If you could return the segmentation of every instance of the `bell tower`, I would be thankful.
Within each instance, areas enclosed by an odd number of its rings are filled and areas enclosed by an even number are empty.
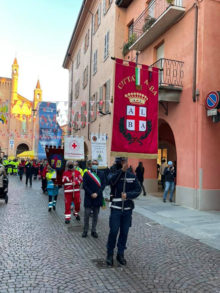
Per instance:
[[[33,109],[37,109],[38,103],[42,102],[42,91],[40,87],[40,83],[38,79],[36,87],[34,91],[34,98]]]
[[[12,67],[12,102],[16,100],[17,100],[17,96],[18,84],[18,76],[19,66],[17,62],[17,60],[15,57]]]

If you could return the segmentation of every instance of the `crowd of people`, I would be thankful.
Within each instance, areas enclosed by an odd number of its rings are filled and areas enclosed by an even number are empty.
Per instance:
[[[126,260],[124,256],[124,251],[126,248],[127,236],[132,223],[132,211],[134,208],[134,204],[133,200],[140,195],[142,190],[145,197],[147,194],[144,185],[144,170],[143,164],[141,161],[134,172],[131,166],[128,166],[127,158],[120,157],[115,159],[115,163],[111,168],[103,169],[98,169],[98,160],[89,161],[84,169],[80,168],[78,162],[68,161],[60,181],[56,170],[51,167],[46,160],[39,161],[30,159],[18,161],[14,159],[13,163],[5,159],[3,163],[6,173],[19,176],[20,181],[22,181],[24,173],[26,177],[25,184],[32,186],[32,178],[41,180],[42,184],[41,186],[43,193],[48,194],[48,212],[55,211],[59,190],[63,186],[64,190],[65,212],[65,224],[70,224],[72,215],[78,221],[80,221],[80,207],[81,201],[80,194],[80,190],[84,188],[84,221],[82,237],[85,238],[88,236],[90,218],[92,218],[91,233],[91,237],[98,238],[98,234],[96,229],[98,221],[98,217],[101,207],[106,207],[105,198],[103,194],[106,187],[109,187],[108,198],[110,209],[109,225],[110,229],[107,242],[107,254],[106,261],[107,265],[112,266],[114,251],[117,241],[117,261],[122,265],[126,265]],[[171,203],[174,189],[175,169],[171,160],[166,165],[163,160],[160,170],[162,173],[162,183],[164,187],[163,201],[166,202],[166,198],[169,190]]]

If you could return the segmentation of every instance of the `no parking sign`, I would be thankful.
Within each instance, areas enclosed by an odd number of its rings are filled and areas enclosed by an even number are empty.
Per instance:
[[[220,108],[220,102],[219,104],[220,99],[219,96],[219,92],[217,91],[213,91],[209,93],[208,94],[205,101],[206,108],[209,110],[213,109],[217,109]]]

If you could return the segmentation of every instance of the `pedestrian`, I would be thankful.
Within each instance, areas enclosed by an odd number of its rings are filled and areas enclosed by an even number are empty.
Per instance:
[[[43,193],[46,193],[47,189],[47,182],[46,173],[48,172],[47,167],[48,167],[48,163],[46,159],[43,164],[43,167],[41,175],[41,180],[42,186],[41,186]]]
[[[30,159],[28,159],[25,165],[26,181],[26,187],[28,184],[28,180],[30,184],[30,188],[32,185],[32,180],[33,172],[34,172],[32,160],[31,162]]]
[[[139,162],[138,166],[135,171],[137,178],[138,179],[143,191],[143,195],[146,196],[146,193],[145,188],[143,183],[144,179],[144,175],[145,169],[144,170],[143,163],[141,162]]]
[[[164,190],[165,186],[165,180],[164,171],[167,166],[166,162],[167,161],[163,158],[161,162],[160,170],[161,178],[162,189]]]
[[[100,209],[101,206],[103,206],[103,191],[106,185],[104,172],[100,170],[98,170],[98,161],[93,159],[92,163],[91,170],[89,170],[84,174],[83,179],[83,187],[85,191],[84,202],[84,225],[82,237],[87,237],[88,232],[89,228],[89,222],[91,211],[93,212],[92,221],[91,236],[98,239],[98,235],[96,229],[97,224],[98,220],[98,216]]]
[[[108,177],[109,182],[111,187],[111,203],[110,207],[111,209],[109,221],[110,230],[109,232],[107,244],[107,253],[106,264],[112,266],[113,264],[113,257],[114,251],[116,244],[116,240],[119,232],[117,244],[117,261],[122,265],[126,265],[126,261],[124,257],[124,250],[126,249],[126,245],[129,229],[131,227],[132,217],[132,211],[134,208],[134,204],[133,199],[139,196],[141,192],[141,187],[135,175],[128,171],[128,165],[127,158],[121,158],[121,164],[118,160],[116,163],[116,168],[112,168]],[[112,171],[116,169],[116,171]],[[119,158],[116,159],[119,160]]]
[[[172,161],[169,161],[168,163],[168,167],[166,167],[164,171],[165,181],[165,189],[163,195],[163,202],[166,202],[166,198],[169,190],[170,192],[170,194],[169,201],[172,202],[173,194],[175,187],[175,180],[176,174],[174,166]]]
[[[58,191],[57,178],[56,170],[54,169],[49,165],[48,164],[46,176],[47,182],[48,200],[49,201],[48,206],[48,210],[50,213],[53,207],[54,212],[56,209],[56,204],[58,195]]]
[[[18,172],[19,176],[21,182],[23,177],[25,166],[25,161],[22,159],[20,163],[19,162],[18,170],[19,170]]]
[[[68,162],[67,166],[68,170],[64,172],[62,178],[62,182],[64,185],[65,208],[65,223],[69,225],[71,218],[71,204],[73,201],[74,205],[74,210],[73,215],[75,216],[76,220],[80,221],[80,214],[79,216],[80,208],[80,202],[81,204],[80,197],[80,185],[82,182],[82,177],[79,171],[75,170],[74,171],[74,166],[73,162]]]

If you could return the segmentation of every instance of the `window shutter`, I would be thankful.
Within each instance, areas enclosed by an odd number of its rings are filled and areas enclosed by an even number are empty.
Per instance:
[[[92,32],[94,35],[95,31],[95,19],[93,15],[92,17]]]
[[[97,72],[97,53],[98,51],[96,49],[95,56],[95,72]]]
[[[106,59],[107,51],[107,35],[105,35],[105,39],[104,48],[104,59]]]
[[[99,90],[99,110],[102,111],[103,107],[103,102],[101,105],[100,102],[101,101],[103,100],[103,87],[100,87]]]
[[[106,94],[105,107],[105,111],[106,113],[109,112],[110,108],[110,79],[109,79],[106,84]]]
[[[109,54],[109,30],[107,33],[107,40],[106,41],[107,45],[106,48],[107,46],[106,51],[106,58]]]
[[[101,3],[99,4],[98,13],[98,25],[100,25],[101,21]]]
[[[105,15],[106,11],[106,0],[103,0],[103,15]]]
[[[95,95],[94,108],[94,120],[96,120],[97,116],[97,102],[98,92],[96,92]]]

